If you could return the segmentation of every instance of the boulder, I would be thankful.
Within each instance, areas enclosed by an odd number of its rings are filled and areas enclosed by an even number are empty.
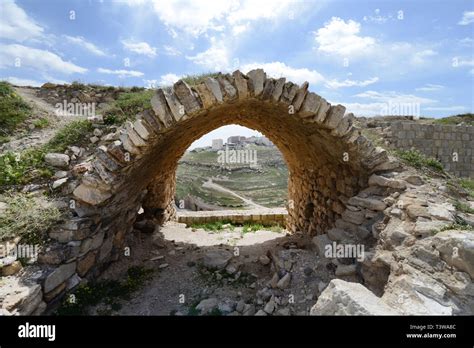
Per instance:
[[[395,189],[404,190],[406,189],[406,184],[405,182],[401,180],[393,179],[388,178],[374,174],[370,176],[368,183],[371,186],[378,186],[387,187]]]
[[[363,198],[356,196],[349,198],[348,204],[377,211],[382,211],[387,207],[385,203],[384,202],[377,199],[369,198]]]
[[[201,315],[205,315],[210,313],[215,309],[218,307],[218,303],[219,303],[217,298],[208,298],[210,299],[205,299],[200,302],[196,307],[197,310],[199,310]]]
[[[398,315],[399,313],[393,308],[389,306],[369,290],[359,283],[352,283],[337,279],[333,279],[319,297],[317,303],[311,308],[310,315]]]
[[[220,270],[225,268],[229,262],[233,255],[231,252],[224,250],[218,250],[214,251],[211,251],[206,253],[202,260],[202,264],[207,268],[212,269],[216,269]]]
[[[47,154],[46,154],[44,159],[46,163],[52,166],[62,168],[67,168],[69,164],[70,158],[68,155],[59,153],[49,153]]]

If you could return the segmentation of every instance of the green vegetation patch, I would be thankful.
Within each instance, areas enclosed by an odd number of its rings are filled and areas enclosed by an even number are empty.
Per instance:
[[[104,123],[110,125],[121,125],[127,120],[133,120],[138,113],[147,110],[151,110],[151,99],[155,90],[149,89],[143,89],[135,88],[137,89],[132,89],[128,92],[121,93],[109,109],[104,112]]]
[[[45,128],[49,125],[49,121],[46,119],[44,118],[40,118],[33,121],[33,125],[37,128],[39,128],[41,129]]]
[[[15,195],[9,194],[5,194],[2,199],[7,205],[6,211],[0,215],[0,241],[8,240],[18,236],[21,237],[22,242],[30,244],[42,244],[47,237],[47,231],[61,219],[61,213],[58,208],[53,205],[43,197],[41,201],[36,197],[21,193],[16,193]]]
[[[89,307],[104,303],[110,306],[112,310],[119,310],[121,307],[119,300],[129,300],[131,294],[141,288],[145,282],[151,278],[154,271],[153,269],[146,269],[137,265],[128,269],[126,279],[121,281],[117,280],[108,280],[93,282],[79,286],[72,294],[66,295],[60,306],[55,313],[58,315],[87,315]],[[105,315],[110,313],[101,313]]]
[[[92,131],[93,127],[91,122],[87,120],[78,120],[72,122],[61,128],[49,142],[43,146],[43,151],[48,152],[64,152],[68,146],[75,145],[79,146],[87,143],[88,139],[87,135]]]
[[[465,113],[467,114],[460,114],[434,120],[435,125],[436,124],[449,125],[456,125],[461,123],[465,123],[467,125],[474,125],[474,114],[470,113]]]
[[[459,179],[459,183],[462,188],[466,190],[469,195],[470,196],[474,198],[474,179],[471,179],[466,178],[462,179]]]
[[[455,206],[456,210],[461,212],[470,214],[474,214],[474,209],[471,208],[468,204],[460,202],[461,201],[456,201],[454,204],[454,208]]]
[[[232,223],[226,219],[222,221],[211,222],[205,223],[192,223],[189,227],[197,229],[203,229],[207,231],[218,232],[224,230],[229,230],[233,231],[237,227],[242,227],[242,233],[256,232],[260,230],[268,230],[274,232],[279,233],[283,232],[284,228],[278,224],[274,224],[267,226],[262,224],[254,223],[248,223],[240,224]]]
[[[406,162],[410,165],[416,168],[421,169],[427,169],[435,171],[440,173],[444,173],[444,169],[441,163],[436,159],[426,156],[417,150],[396,150],[395,153],[398,157]]]
[[[19,96],[15,93],[13,88],[8,82],[0,81],[0,136],[5,137],[11,134],[16,128],[20,124],[31,115],[32,108]]]
[[[474,227],[468,224],[464,223],[452,223],[440,229],[439,232],[450,230],[463,230],[470,231],[474,230]],[[434,232],[437,233],[437,231]]]
[[[204,79],[208,77],[215,78],[219,75],[218,73],[214,73],[208,72],[210,73],[206,73],[195,75],[188,75],[181,79],[188,84],[188,85],[193,86],[197,85],[204,81]]]
[[[53,174],[53,169],[46,165],[44,158],[45,154],[49,152],[64,152],[68,146],[85,144],[88,138],[87,135],[93,128],[91,123],[86,120],[78,120],[70,123],[58,131],[54,137],[46,144],[38,148],[27,149],[21,152],[16,153],[10,151],[0,154],[0,187],[11,185],[26,184],[34,180],[44,178],[50,178]]]

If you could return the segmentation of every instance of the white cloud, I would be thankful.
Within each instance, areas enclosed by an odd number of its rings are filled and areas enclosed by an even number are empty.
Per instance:
[[[245,27],[252,22],[258,22],[263,20],[275,23],[284,18],[290,19],[290,16],[310,5],[298,1],[278,0],[238,0],[224,1],[206,0],[194,1],[172,0],[165,1],[153,0],[149,2],[128,0],[124,2],[131,6],[137,6],[151,3],[152,8],[162,22],[171,30],[170,33],[173,37],[177,37],[176,31],[181,31],[196,36],[212,31],[222,32],[228,29],[235,34],[243,32]],[[313,10],[322,6],[326,1],[322,1],[317,4],[311,4]]]
[[[360,29],[360,23],[351,20],[345,21],[338,17],[332,17],[330,21],[323,27],[319,29],[315,32],[315,39],[318,44],[318,50],[325,53],[338,55],[341,56],[352,56],[361,54],[374,47],[376,41],[373,37],[359,35]]]
[[[80,36],[74,37],[66,35],[64,35],[64,36],[68,41],[81,47],[98,56],[104,56],[107,54],[106,53],[95,45],[93,43],[89,42],[84,38]]]
[[[235,2],[227,1],[204,0],[198,1],[186,1],[170,0],[168,1],[153,1],[153,8],[162,22],[176,30],[182,30],[194,35],[198,35],[210,30],[222,30],[222,25],[218,23],[224,19],[226,14],[230,12],[235,5]]]
[[[172,85],[182,77],[172,73],[167,73],[169,74],[162,75],[160,78],[159,83],[158,81],[159,86],[168,86]]]
[[[331,80],[327,79],[318,71],[305,68],[296,68],[289,66],[282,62],[276,61],[275,62],[265,63],[251,63],[245,64],[238,68],[243,72],[247,73],[251,70],[261,68],[267,73],[267,76],[275,78],[285,77],[289,81],[299,84],[301,84],[306,81],[312,84],[323,84],[327,87],[335,89],[343,87],[362,86],[366,86],[374,83],[378,81],[378,77],[374,77],[367,80],[361,81],[349,80],[339,81],[335,79]]]
[[[117,70],[113,70],[105,68],[99,68],[96,70],[100,73],[115,75],[116,75],[121,78],[132,77],[140,77],[144,75],[142,72],[133,70],[127,70],[121,69]]]
[[[2,0],[0,4],[1,21],[0,22],[0,38],[10,39],[21,42],[25,41],[25,40],[42,36],[43,32],[43,28],[34,22],[35,21],[28,16],[23,9],[18,6],[13,0]]]
[[[171,46],[164,45],[166,46],[163,46],[164,51],[166,55],[173,56],[177,56],[181,55],[181,52],[177,49]]]
[[[0,77],[0,80],[3,81],[7,81],[12,84],[18,86],[25,86],[40,87],[43,83],[39,81],[28,79],[19,78],[9,76],[11,77]]]
[[[223,71],[231,69],[231,55],[229,50],[223,41],[215,38],[211,38],[211,45],[208,49],[193,56],[186,56],[187,59],[192,61],[196,64],[200,65],[212,71]]]
[[[437,55],[438,53],[430,49],[426,49],[415,53],[412,58],[412,63],[416,65],[420,65],[425,63],[427,57],[431,57]]]
[[[139,42],[131,40],[123,40],[122,42],[124,49],[133,52],[137,54],[144,55],[150,57],[155,57],[157,54],[157,50],[156,48],[149,45],[148,43],[144,42]]]
[[[427,83],[429,84],[426,84],[422,87],[417,88],[414,90],[419,91],[428,92],[433,91],[437,91],[443,89],[444,87],[443,85],[433,84]]]
[[[370,99],[379,102],[386,103],[390,102],[391,103],[408,103],[429,104],[434,103],[437,101],[432,99],[417,96],[410,94],[404,94],[393,91],[381,92],[370,90],[369,91],[363,92],[355,95],[355,97]]]
[[[253,0],[245,0],[237,2],[240,4],[227,16],[228,22],[234,25],[248,21],[267,20],[276,20],[285,16],[289,18],[290,11],[294,11],[298,4],[296,1],[278,0],[261,0],[257,1]]]
[[[457,23],[460,25],[467,25],[474,22],[474,11],[465,11],[464,13],[463,11],[463,16],[461,20]]]
[[[334,89],[344,87],[356,87],[354,86],[360,87],[364,87],[372,84],[377,82],[379,79],[378,77],[374,77],[369,79],[361,81],[351,80],[347,79],[343,81],[334,80],[330,80],[326,82],[326,86],[327,86]]]
[[[51,70],[67,74],[78,73],[83,73],[87,71],[87,69],[76,65],[70,62],[64,61],[62,58],[55,54],[46,50],[37,49],[17,44],[13,44],[9,45],[0,45],[0,68],[5,67],[14,67],[17,62],[21,63],[21,67],[31,68],[42,72]]]
[[[314,36],[317,52],[334,58],[341,62],[347,57],[349,61],[363,59],[370,60],[370,65],[378,69],[373,71],[378,73],[380,68],[390,68],[384,70],[384,73],[395,75],[402,73],[406,73],[409,69],[418,69],[423,65],[427,68],[431,62],[430,58],[439,54],[434,49],[438,44],[427,44],[404,42],[384,42],[373,37],[361,35],[361,24],[353,20],[344,20],[338,17],[332,17],[330,21],[314,32]]]
[[[253,69],[262,68],[266,72],[268,76],[276,78],[285,77],[289,81],[291,81],[300,84],[306,81],[312,84],[319,84],[324,82],[325,80],[322,74],[315,70],[310,70],[306,68],[294,68],[287,65],[285,63],[276,61],[277,62],[265,63],[256,63],[246,64],[241,67],[241,70],[245,73]]]
[[[249,25],[247,24],[244,24],[240,25],[236,25],[232,27],[232,33],[235,37],[236,36],[248,30],[249,29]]]

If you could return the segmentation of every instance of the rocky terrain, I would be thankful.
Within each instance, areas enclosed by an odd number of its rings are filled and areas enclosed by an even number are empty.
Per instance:
[[[44,239],[37,259],[0,257],[0,315],[48,314],[61,307],[85,286],[112,279],[127,279],[127,270],[134,265],[156,270],[139,288],[133,286],[128,299],[109,303],[92,303],[87,309],[91,314],[258,315],[472,315],[474,311],[474,199],[467,178],[464,182],[438,167],[438,162],[424,160],[423,165],[413,165],[412,157],[400,157],[381,148],[369,147],[370,157],[360,159],[372,167],[362,188],[349,176],[332,178],[335,174],[298,178],[301,187],[290,185],[290,192],[296,200],[288,202],[289,216],[288,229],[282,233],[269,231],[263,228],[246,234],[241,226],[215,233],[173,222],[175,207],[166,206],[155,210],[172,221],[165,222],[141,209],[143,197],[150,192],[132,188],[144,177],[130,176],[122,169],[127,163],[127,153],[137,161],[143,156],[156,118],[144,107],[138,119],[116,125],[100,117],[91,118],[76,138],[54,136],[34,144],[39,160],[30,162],[31,155],[16,138],[4,145],[1,159],[8,170],[2,172],[2,193],[0,208],[1,240],[17,246],[25,242],[36,243],[38,235],[31,233],[35,229],[42,232]],[[327,126],[332,135],[350,134],[343,140],[352,144],[360,135],[350,127],[350,118],[340,114],[339,106],[329,108]],[[33,95],[50,104],[70,87],[45,86]],[[297,86],[306,117],[314,106],[315,95]],[[174,182],[165,178],[152,188],[155,200],[173,195],[172,188],[158,185],[163,182]],[[206,80],[214,87],[231,91],[229,76]],[[255,79],[261,79],[260,73],[249,74],[251,78],[238,75],[232,83],[249,83],[255,95]],[[113,198],[114,205],[99,206],[112,197],[111,188],[123,187],[117,183],[127,177],[128,186]],[[300,196],[312,186],[319,186],[321,191],[313,191],[312,201],[307,204]],[[188,97],[191,89],[181,82],[174,87]],[[101,102],[111,103],[109,96],[85,94]],[[263,77],[262,86],[276,86],[277,81]],[[118,207],[124,209],[114,218],[105,215]],[[164,111],[154,104],[157,115]],[[20,151],[19,161],[12,152]],[[285,91],[289,92],[294,87],[291,83]],[[271,95],[272,87],[268,87],[266,95]],[[94,215],[98,211],[106,217]],[[84,98],[81,93],[73,98]]]

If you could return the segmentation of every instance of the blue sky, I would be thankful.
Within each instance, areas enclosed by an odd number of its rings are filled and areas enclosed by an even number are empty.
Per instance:
[[[474,45],[474,7],[472,1],[453,0],[447,1],[354,1],[348,0],[316,1],[242,0],[159,1],[131,0],[112,1],[86,0],[2,0],[0,4],[0,78],[19,84],[39,85],[47,81],[60,83],[78,80],[82,82],[129,86],[157,86],[171,83],[183,75],[214,71],[230,72],[238,68],[244,72],[256,67],[263,67],[270,76],[283,76],[297,83],[310,81],[310,89],[333,103],[341,103],[356,115],[377,115],[386,105],[400,103],[419,105],[421,116],[438,117],[473,111]]]

